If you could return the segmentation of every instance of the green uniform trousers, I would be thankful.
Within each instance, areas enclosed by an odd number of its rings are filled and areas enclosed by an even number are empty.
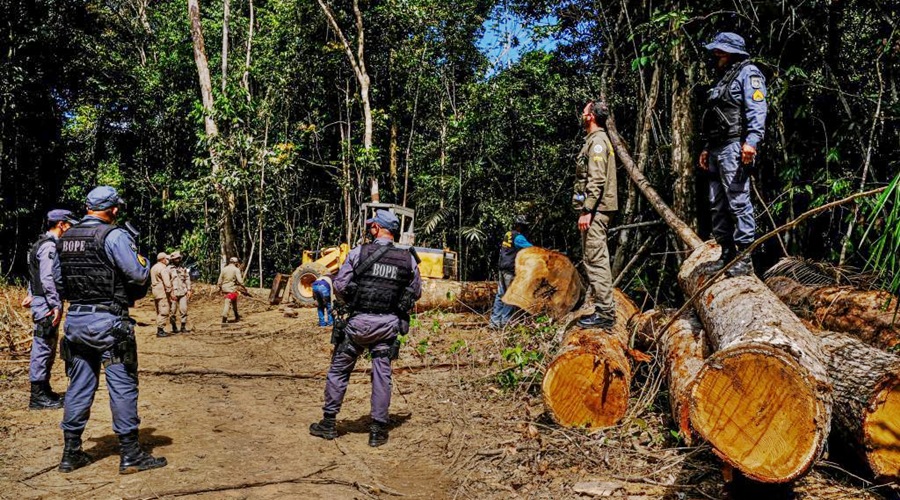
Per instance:
[[[611,274],[610,258],[607,241],[607,233],[610,216],[597,211],[587,232],[583,234],[583,258],[585,270],[589,281],[590,296],[593,300],[596,311],[600,316],[615,319],[615,304],[613,294],[613,282]]]

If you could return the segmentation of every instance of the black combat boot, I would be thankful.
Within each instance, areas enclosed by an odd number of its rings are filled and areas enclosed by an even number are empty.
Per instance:
[[[130,433],[119,435],[120,451],[120,459],[119,474],[129,474],[152,469],[163,467],[167,465],[167,460],[163,457],[157,458],[141,449],[138,440],[138,431],[134,431]]]
[[[717,240],[721,248],[721,254],[719,259],[711,264],[709,270],[713,272],[716,272],[720,270],[726,265],[733,260],[736,255],[736,249],[734,243],[730,240],[726,242],[720,241]]]
[[[387,443],[389,437],[387,427],[389,424],[373,420],[370,425],[369,439],[368,443],[370,447],[376,447],[381,446]]]
[[[172,334],[176,334],[180,332],[179,331],[176,324],[176,322],[173,318],[172,322],[171,320]]]
[[[222,319],[222,324],[226,324],[227,322],[227,317],[223,316]]]
[[[156,335],[158,338],[162,338],[170,336],[168,335],[162,327],[158,327]]]
[[[601,314],[599,310],[595,310],[593,314],[580,318],[577,323],[581,328],[602,329],[607,330],[613,327],[615,323],[615,319]]]
[[[754,272],[751,255],[751,253],[747,253],[733,266],[726,271],[726,276],[729,277],[745,276],[753,274]],[[750,245],[738,245],[736,249],[738,253],[742,252],[747,249]]]
[[[328,440],[334,440],[338,435],[336,429],[336,416],[324,416],[321,421],[310,425],[309,430],[310,434]]]
[[[65,398],[65,394],[59,394],[54,392],[50,384],[49,380],[42,382],[45,393],[51,400],[56,401],[63,403]]]
[[[92,463],[92,457],[80,449],[82,445],[81,434],[68,431],[64,431],[64,451],[58,468],[59,472],[68,473]]]
[[[181,333],[185,333],[189,331],[187,330],[186,326],[186,322],[182,322],[181,325],[181,330],[180,328]]]
[[[58,395],[48,391],[49,385],[45,382],[31,382],[31,387],[29,409],[35,410],[56,409],[63,407],[63,402]]]

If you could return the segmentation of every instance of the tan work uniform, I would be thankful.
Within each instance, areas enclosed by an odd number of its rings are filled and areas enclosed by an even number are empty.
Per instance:
[[[608,224],[611,217],[618,208],[615,156],[605,129],[601,129],[588,134],[578,157],[573,207],[581,213],[594,213],[593,218],[588,230],[583,235],[583,259],[596,312],[602,317],[615,318],[615,306],[607,237]]]
[[[229,309],[232,308],[234,312],[235,318],[239,318],[236,294],[238,294],[243,286],[243,280],[242,273],[239,267],[232,263],[223,268],[217,282],[223,293],[228,294],[235,294],[233,301],[226,296],[223,307],[222,314],[222,318],[227,318]]]
[[[188,295],[192,287],[189,269],[179,265],[170,264],[168,268],[170,275],[173,289],[176,300],[171,302],[171,306],[170,321],[174,326],[176,322],[176,313],[180,313],[180,321],[183,326],[187,323],[188,309]]]
[[[169,297],[173,291],[171,279],[167,266],[163,262],[159,261],[152,266],[150,271],[151,281],[151,289],[155,302],[157,316],[156,320],[158,328],[164,328],[170,312],[170,308]]]

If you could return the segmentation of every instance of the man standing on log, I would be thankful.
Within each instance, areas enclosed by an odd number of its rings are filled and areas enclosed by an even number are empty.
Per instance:
[[[156,336],[162,338],[168,336],[165,330],[166,322],[170,314],[170,303],[174,300],[174,296],[171,278],[168,268],[169,259],[169,255],[161,251],[157,256],[157,261],[150,270],[151,291],[155,301],[157,331]],[[173,326],[173,334],[177,332]]]
[[[708,194],[712,212],[712,228],[714,237],[723,250],[716,266],[719,270],[754,241],[756,228],[750,194],[750,176],[753,170],[758,144],[763,139],[767,112],[765,79],[759,68],[750,61],[743,38],[736,33],[718,33],[713,41],[704,47],[710,51],[720,80],[709,92],[702,121],[702,129],[705,145],[699,159],[699,168],[710,173]],[[749,253],[725,273],[729,277],[747,275],[754,271]]]
[[[351,374],[358,358],[367,348],[371,354],[372,371],[371,420],[368,445],[374,447],[387,443],[392,382],[391,362],[398,358],[400,345],[398,335],[409,331],[408,313],[421,295],[421,279],[416,258],[412,251],[394,246],[394,235],[400,228],[398,217],[386,210],[377,210],[374,217],[365,221],[369,235],[375,238],[374,242],[362,245],[352,250],[334,280],[334,291],[349,310],[347,319],[336,318],[332,342],[335,346],[326,382],[322,421],[310,425],[309,431],[311,435],[329,440],[337,438],[336,417],[341,408]]]
[[[524,215],[520,215],[515,218],[512,230],[507,232],[501,244],[499,259],[499,276],[498,291],[495,297],[492,314],[488,326],[493,329],[503,328],[510,320],[517,307],[503,303],[502,298],[515,276],[515,264],[516,256],[520,250],[533,246],[528,240],[525,234],[528,228],[528,222]]]
[[[582,113],[583,124],[587,135],[584,145],[579,154],[576,170],[576,179],[572,206],[579,212],[578,227],[583,236],[583,258],[595,310],[593,314],[580,319],[578,323],[580,327],[608,329],[614,325],[616,312],[607,241],[607,229],[611,217],[618,208],[615,155],[604,127],[609,111],[604,102],[588,102]]]
[[[63,407],[63,397],[53,391],[49,383],[57,347],[58,331],[62,313],[62,280],[56,245],[60,237],[77,221],[69,210],[52,210],[47,214],[48,230],[32,246],[28,255],[28,266],[30,277],[27,296],[21,305],[31,308],[34,325],[34,330],[29,369],[31,388],[29,409],[55,409]]]
[[[168,463],[164,457],[157,458],[142,450],[139,444],[138,385],[138,361],[133,319],[129,315],[129,308],[147,292],[150,266],[146,258],[138,253],[136,244],[130,232],[116,225],[120,207],[124,203],[114,188],[100,185],[87,195],[87,215],[60,238],[58,251],[65,294],[69,302],[64,337],[60,345],[61,357],[65,362],[69,383],[61,427],[64,432],[64,449],[58,471],[67,473],[88,465],[93,459],[82,450],[82,434],[87,424],[98,385],[100,369],[104,368],[112,417],[112,428],[118,437],[120,457],[119,474],[127,474],[162,467]]]

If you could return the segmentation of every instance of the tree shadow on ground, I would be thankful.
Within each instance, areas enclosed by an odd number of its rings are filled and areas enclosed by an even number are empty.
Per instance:
[[[104,436],[88,438],[88,442],[94,443],[94,446],[89,449],[84,450],[91,455],[95,462],[107,457],[119,454],[119,444],[117,434],[109,434]],[[139,434],[139,443],[144,450],[151,454],[156,447],[170,445],[173,441],[170,437],[162,435],[156,435],[156,428],[149,427],[140,429]]]
[[[372,421],[369,415],[365,415],[353,420],[338,421],[337,428],[339,434],[348,434],[363,433],[368,434],[370,425]],[[393,414],[389,414],[389,421],[388,430],[392,430],[402,425],[411,418],[412,414],[408,413],[403,415]]]

